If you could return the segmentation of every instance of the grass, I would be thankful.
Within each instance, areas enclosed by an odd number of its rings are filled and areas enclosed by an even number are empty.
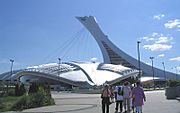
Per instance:
[[[11,110],[12,105],[20,98],[22,97],[20,96],[16,97],[18,96],[3,96],[1,97],[0,98],[0,112],[8,111]]]

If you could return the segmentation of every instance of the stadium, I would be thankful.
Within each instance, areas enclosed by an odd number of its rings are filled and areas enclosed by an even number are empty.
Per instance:
[[[69,87],[67,88],[75,87],[88,88],[92,86],[98,86],[107,83],[111,84],[111,85],[120,83],[120,82],[128,79],[131,80],[136,80],[137,76],[143,82],[155,80],[160,81],[166,81],[164,80],[177,77],[180,78],[176,74],[155,68],[153,68],[156,76],[152,73],[152,68],[151,66],[139,61],[122,51],[111,42],[108,38],[108,36],[103,33],[96,21],[95,17],[91,16],[86,16],[84,17],[76,17],[85,27],[89,31],[96,41],[102,53],[103,59],[103,63],[97,62],[80,62],[76,61],[72,62],[68,62],[52,63],[29,67],[25,69],[18,70],[14,70],[11,72],[7,72],[0,75],[0,79],[13,82],[21,82],[25,83],[38,82],[46,82],[52,85],[60,85],[63,87]]]

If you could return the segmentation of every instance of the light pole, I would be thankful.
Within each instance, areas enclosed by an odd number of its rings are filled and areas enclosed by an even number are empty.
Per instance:
[[[61,58],[58,58],[58,62],[59,60],[58,65],[58,82],[59,80],[58,92],[60,91],[60,70]]]
[[[12,83],[12,78],[13,70],[13,66],[14,60],[12,59],[10,59],[11,65],[10,73],[11,71],[10,80]]]
[[[140,81],[141,77],[141,72],[140,59],[140,43],[142,42],[138,41],[137,42],[137,46],[138,58],[138,64],[139,74],[138,78]]]
[[[152,68],[153,80],[153,85],[155,91],[155,83],[154,76],[154,72],[153,61],[154,57],[150,57],[150,58],[152,62]]]
[[[164,75],[165,83],[165,85],[167,80],[165,79],[167,79],[166,76],[165,67],[165,63],[163,61],[162,63],[164,71]]]
[[[177,66],[173,67],[175,68],[172,67],[172,69],[175,69],[175,75],[176,73],[175,79],[177,79],[177,72],[178,74]]]
[[[178,74],[177,66],[175,66],[176,76],[176,80],[177,78],[177,72]]]
[[[8,95],[9,85],[9,81],[12,82],[11,78],[12,80],[12,71],[14,60],[10,59],[11,64],[10,73],[10,78],[9,78],[5,81],[7,81],[7,93]]]
[[[177,67],[175,67],[176,69],[176,78],[177,80],[177,75],[178,71],[177,73]]]

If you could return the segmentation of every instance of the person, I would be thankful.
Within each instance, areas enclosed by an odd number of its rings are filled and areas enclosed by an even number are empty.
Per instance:
[[[135,112],[134,109],[135,111],[134,102],[134,96],[132,94],[131,97],[132,95],[131,100],[131,106],[133,113],[135,113]],[[131,86],[131,91],[134,89],[135,85],[134,83],[134,86]]]
[[[133,95],[131,99],[132,99],[131,103],[132,101],[132,109],[133,113],[135,113],[135,109],[134,102],[134,97]]]
[[[134,105],[136,109],[136,112],[138,113],[142,113],[142,105],[145,103],[143,102],[147,100],[146,99],[143,88],[142,88],[139,80],[137,83],[136,81],[136,86],[132,91],[132,95],[134,98]]]
[[[114,88],[111,86],[109,86],[110,94],[110,104],[114,103],[115,102],[114,98],[115,100],[114,93]]]
[[[123,86],[116,86],[115,89],[114,93],[115,93],[116,107],[115,106],[116,113],[118,113],[118,108],[120,104],[120,113],[123,111]]]
[[[109,85],[107,84],[105,84],[103,89],[101,93],[102,103],[102,113],[105,113],[105,109],[106,111],[106,113],[109,113],[109,112],[110,98],[112,93],[111,92],[109,88]]]
[[[131,109],[130,108],[130,103],[131,93],[131,89],[129,85],[129,82],[127,81],[125,82],[124,83],[123,91],[124,93],[123,98],[125,113],[128,111],[129,113]]]

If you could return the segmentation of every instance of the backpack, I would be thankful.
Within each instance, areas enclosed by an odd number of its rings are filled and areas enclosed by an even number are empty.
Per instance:
[[[119,95],[123,96],[124,94],[123,88],[122,87],[118,87],[118,95]]]

